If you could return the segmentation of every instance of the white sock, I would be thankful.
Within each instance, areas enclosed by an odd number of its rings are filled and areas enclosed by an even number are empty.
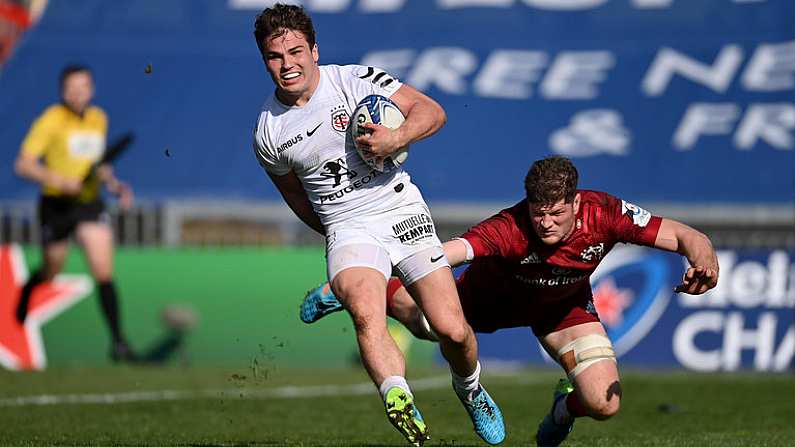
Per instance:
[[[457,394],[462,397],[469,398],[471,392],[475,391],[479,385],[479,379],[481,371],[481,366],[478,360],[474,373],[466,377],[461,377],[451,370],[454,388]]]
[[[567,405],[567,397],[558,401],[553,411],[553,418],[556,424],[561,425],[568,424],[571,420],[571,416],[568,410]]]
[[[408,384],[405,378],[401,376],[388,376],[384,381],[379,387],[379,391],[382,399],[385,399],[386,394],[392,387],[397,387],[403,390],[412,397],[413,395],[411,392]]]

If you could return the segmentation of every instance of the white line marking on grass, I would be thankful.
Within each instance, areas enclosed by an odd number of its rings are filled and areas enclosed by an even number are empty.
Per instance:
[[[374,385],[370,382],[347,385],[288,386],[264,389],[238,388],[187,390],[163,390],[109,393],[20,396],[0,399],[0,407],[37,406],[71,404],[114,404],[136,402],[167,401],[208,398],[238,397],[253,399],[284,398],[289,399],[327,396],[364,395],[376,392]],[[450,385],[450,376],[435,376],[412,381],[412,389],[417,390],[437,389]]]
[[[185,390],[162,390],[104,393],[74,394],[49,394],[0,398],[0,407],[38,406],[80,404],[119,404],[137,402],[169,401],[211,398],[222,398],[237,397],[247,399],[267,399],[278,398],[287,399],[336,396],[366,395],[376,392],[374,385],[369,382],[347,385],[286,386],[260,389],[250,388],[228,388]],[[510,378],[514,384],[534,384],[550,382],[549,374],[536,374],[510,370],[500,371],[496,370],[489,374],[493,378]],[[412,380],[411,387],[414,391],[436,389],[451,387],[451,379],[448,374]]]

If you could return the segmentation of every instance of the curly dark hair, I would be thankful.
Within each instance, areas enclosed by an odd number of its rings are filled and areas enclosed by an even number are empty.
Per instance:
[[[546,205],[552,205],[563,199],[567,203],[571,203],[576,196],[578,180],[578,171],[569,158],[558,156],[552,156],[537,161],[531,166],[525,179],[525,189],[528,201],[532,203],[538,203]]]
[[[270,8],[266,8],[256,17],[254,35],[258,48],[264,57],[265,41],[273,36],[281,36],[289,30],[299,31],[303,34],[309,44],[310,50],[315,44],[316,36],[312,21],[308,14],[305,11],[303,7],[294,5],[287,5],[278,3]]]

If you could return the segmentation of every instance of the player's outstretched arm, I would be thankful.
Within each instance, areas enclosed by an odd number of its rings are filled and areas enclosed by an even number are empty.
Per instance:
[[[655,243],[655,247],[666,250],[676,252],[687,258],[690,266],[683,275],[682,283],[675,287],[675,291],[696,295],[704,293],[717,285],[719,270],[717,258],[711,242],[706,235],[684,224],[674,220],[664,218],[661,223]]]
[[[325,236],[325,229],[316,213],[315,213],[301,182],[294,172],[290,171],[287,175],[280,176],[269,173],[268,174],[288,205],[301,221],[320,234]]]
[[[390,155],[400,148],[430,136],[439,130],[446,122],[447,118],[444,109],[434,100],[411,86],[404,84],[389,98],[397,104],[406,119],[401,126],[393,130],[377,124],[365,124],[364,127],[374,131],[357,138],[357,145],[369,147],[373,155],[382,157]]]

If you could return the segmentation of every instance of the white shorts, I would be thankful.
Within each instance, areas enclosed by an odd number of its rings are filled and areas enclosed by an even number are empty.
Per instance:
[[[427,207],[422,201],[398,209],[382,215],[349,220],[330,226],[327,230],[326,242],[327,272],[330,283],[341,270],[352,267],[369,267],[379,271],[388,279],[394,272],[405,284],[409,285],[440,267],[449,267]]]

